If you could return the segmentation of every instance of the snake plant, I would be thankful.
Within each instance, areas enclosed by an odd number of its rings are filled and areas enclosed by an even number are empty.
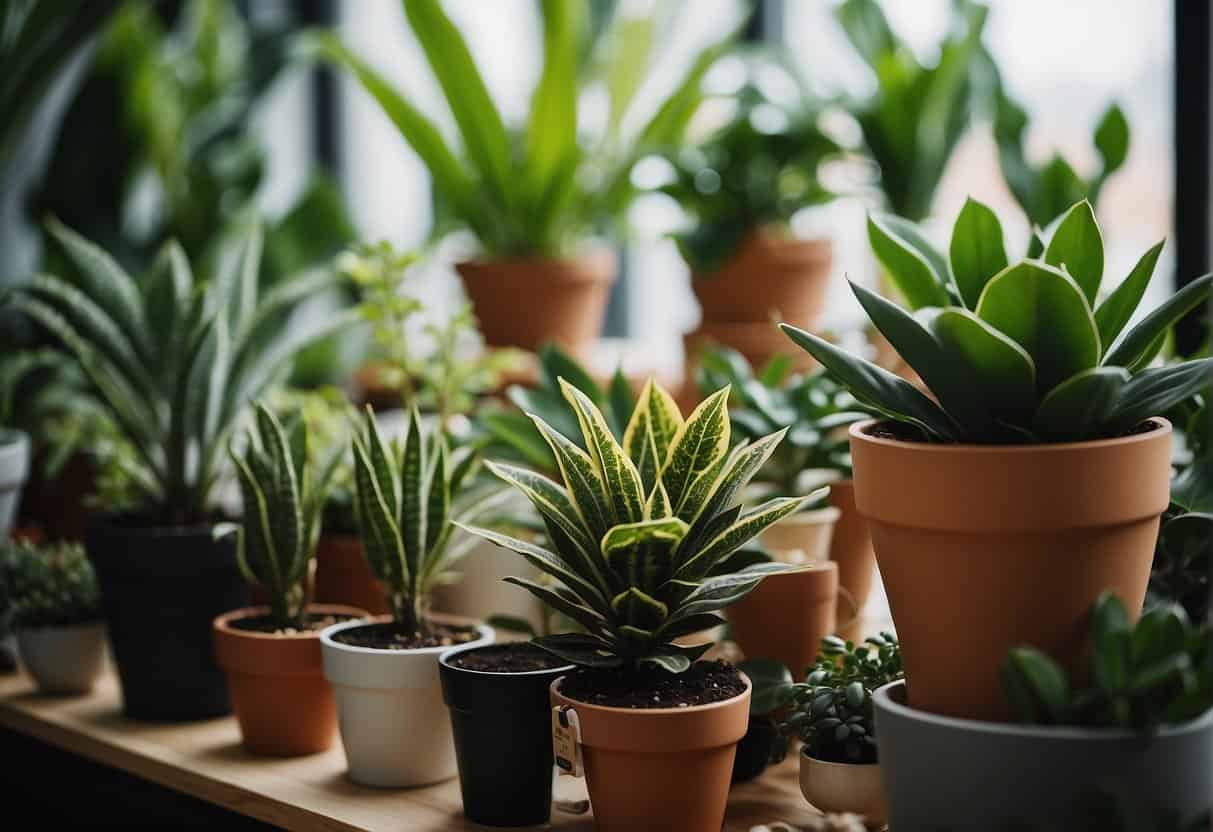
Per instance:
[[[703,77],[731,43],[731,34],[701,50],[650,116],[640,112],[635,93],[649,78],[665,35],[654,15],[638,15],[631,4],[619,4],[596,37],[598,4],[545,0],[541,4],[543,68],[531,100],[528,122],[515,128],[506,125],[460,32],[436,0],[405,0],[402,6],[457,127],[462,147],[450,144],[436,124],[411,103],[413,96],[396,88],[332,33],[317,34],[305,42],[320,56],[348,69],[380,106],[430,172],[439,216],[471,229],[487,257],[566,255],[605,219],[619,219],[635,193],[630,171],[642,157],[677,144],[701,101]],[[602,129],[591,143],[578,114],[582,92],[604,92],[608,110]]]
[[[465,447],[451,454],[440,426],[424,431],[416,408],[411,409],[404,441],[385,442],[368,407],[364,422],[353,436],[355,491],[354,510],[366,558],[374,574],[386,585],[398,633],[415,639],[430,633],[429,606],[431,591],[448,577],[448,569],[474,538],[466,538],[460,546],[452,546],[454,505],[475,467],[478,458]],[[469,516],[486,510],[492,499],[479,501]]]
[[[620,441],[615,438],[602,412],[576,386],[562,381],[562,393],[574,411],[585,450],[537,417],[532,418],[557,460],[561,483],[530,470],[506,464],[488,463],[491,471],[530,500],[544,520],[550,547],[485,529],[468,530],[517,553],[556,582],[550,586],[523,578],[507,578],[582,625],[584,632],[539,637],[534,643],[565,660],[592,668],[634,668],[645,663],[676,673],[687,670],[711,645],[682,646],[674,639],[718,625],[723,619],[715,612],[744,597],[766,575],[786,568],[769,562],[734,570],[729,559],[740,547],[770,525],[799,508],[807,498],[777,498],[744,512],[738,500],[743,488],[767,460],[786,430],[731,449],[726,388],[711,395],[684,420],[671,396],[650,379],[638,399]]]
[[[1085,200],[1069,208],[1044,242],[1042,258],[1008,263],[1000,222],[990,209],[970,198],[956,220],[947,257],[928,243],[920,227],[894,217],[869,217],[869,233],[876,254],[917,314],[852,283],[853,291],[875,325],[927,385],[934,399],[904,380],[809,333],[783,323],[784,332],[816,358],[865,405],[891,419],[911,425],[926,438],[937,441],[985,443],[1063,442],[1106,438],[1127,432],[1208,386],[1213,359],[1201,359],[1150,368],[1175,320],[1207,301],[1213,276],[1196,278],[1131,327],[1127,326],[1144,294],[1164,243],[1149,248],[1122,283],[1100,300],[1099,293],[1104,271],[1104,245],[1092,208]]]
[[[255,424],[248,429],[243,453],[228,449],[239,479],[244,514],[242,525],[229,527],[237,533],[237,559],[242,574],[251,585],[262,587],[267,595],[273,621],[279,628],[302,627],[308,601],[306,588],[310,564],[314,556],[327,487],[340,456],[332,453],[319,469],[310,464],[306,424],[298,417],[286,426],[260,401],[255,407]],[[217,527],[217,535],[230,531],[228,526]]]
[[[62,344],[86,375],[91,393],[102,403],[120,433],[136,452],[129,471],[138,491],[141,519],[154,524],[190,524],[208,520],[210,494],[218,476],[221,452],[249,404],[271,386],[297,351],[318,339],[353,325],[356,313],[349,311],[320,319],[299,320],[286,327],[283,322],[312,294],[335,285],[336,275],[321,271],[287,281],[260,296],[257,288],[262,236],[255,226],[245,232],[240,256],[205,278],[196,273],[177,244],[167,245],[150,274],[136,280],[102,249],[53,220],[48,228],[75,267],[61,276],[39,275],[1,299],[24,313]]]

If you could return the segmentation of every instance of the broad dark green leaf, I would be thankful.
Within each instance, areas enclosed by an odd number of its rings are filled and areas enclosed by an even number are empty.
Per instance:
[[[962,209],[954,226],[950,246],[950,259],[953,278],[962,300],[969,309],[974,309],[988,280],[1004,269],[1008,263],[1001,224],[994,212],[985,205],[969,197]]]
[[[1102,279],[1104,267],[1104,247],[1101,233],[1090,202],[1083,200],[1073,206],[1065,213],[1045,248],[1044,261],[1050,265],[1064,267],[1082,290],[1089,304],[1094,305]]]
[[[929,306],[947,306],[949,298],[945,286],[946,274],[939,274],[929,261],[916,247],[899,235],[890,226],[889,217],[873,214],[868,217],[868,237],[874,253],[899,291],[913,309]]]
[[[1164,414],[1171,408],[1199,392],[1208,390],[1213,376],[1213,358],[1206,358],[1142,371],[1133,376],[1121,389],[1115,412],[1107,425],[1108,432],[1113,433],[1130,429],[1151,417]]]
[[[1107,176],[1121,167],[1126,160],[1130,141],[1129,126],[1123,112],[1117,103],[1112,103],[1102,117],[1096,128],[1094,135],[1094,144],[1101,157],[1103,165],[1102,175]]]
[[[1137,324],[1122,335],[1116,343],[1104,353],[1102,364],[1115,366],[1130,366],[1145,353],[1156,339],[1187,313],[1208,301],[1210,290],[1213,285],[1213,275],[1206,274],[1190,282],[1148,314]]]
[[[1143,255],[1125,280],[1102,301],[1095,310],[1095,317],[1099,332],[1101,345],[1106,350],[1112,345],[1137,308],[1151,279],[1165,241],[1160,241]]]
[[[934,317],[931,324],[932,330],[949,357],[964,364],[971,387],[968,395],[983,401],[990,414],[1000,419],[1022,424],[1029,418],[1036,403],[1035,366],[1030,356],[1017,343],[965,309],[947,308]]]
[[[1069,699],[1069,684],[1064,670],[1048,656],[1032,648],[1020,647],[1010,650],[1003,665],[1003,677],[1008,698],[1020,721],[1031,723],[1055,723],[1063,720]]]
[[[1043,400],[1032,421],[1032,428],[1042,438],[1051,441],[1076,441],[1097,437],[1105,426],[1109,424],[1121,402],[1124,388],[1131,377],[1126,369],[1110,367],[1095,367],[1078,373],[1055,387]]]

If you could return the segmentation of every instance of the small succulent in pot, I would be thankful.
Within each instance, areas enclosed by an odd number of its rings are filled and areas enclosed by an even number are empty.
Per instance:
[[[300,418],[294,418],[285,426],[263,402],[255,406],[255,426],[248,429],[242,454],[231,448],[229,452],[240,482],[244,513],[243,524],[218,526],[216,534],[237,534],[237,560],[242,573],[251,585],[263,589],[269,601],[271,624],[278,629],[303,629],[306,625],[309,571],[314,556],[329,483],[339,461],[339,454],[333,453],[318,469],[309,464],[308,429]]]
[[[1164,726],[1194,720],[1213,707],[1213,643],[1207,623],[1192,623],[1180,604],[1164,604],[1147,609],[1133,625],[1122,602],[1112,594],[1103,594],[1091,611],[1090,626],[1093,648],[1090,663],[1090,686],[1075,688],[1064,669],[1046,654],[1029,645],[1011,649],[1004,663],[1004,679],[1008,696],[1021,722],[1049,725],[1073,725],[1098,728],[1121,728],[1149,734]]]
[[[903,677],[898,640],[888,632],[869,637],[862,645],[845,642],[835,636],[824,638],[817,663],[810,669],[803,682],[787,686],[782,694],[793,707],[781,726],[784,733],[797,735],[805,744],[805,753],[822,761],[851,764],[872,764],[879,761],[873,719],[872,694],[877,688]]]

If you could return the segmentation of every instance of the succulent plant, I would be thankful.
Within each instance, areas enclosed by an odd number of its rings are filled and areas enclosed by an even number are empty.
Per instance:
[[[1213,640],[1207,623],[1193,625],[1180,604],[1164,604],[1147,609],[1135,625],[1131,625],[1123,603],[1111,593],[1103,594],[1090,611],[1090,631],[1093,649],[1090,660],[1090,688],[1075,689],[1063,668],[1050,657],[1031,646],[1013,647],[1004,661],[1003,674],[1007,697],[1020,720],[1027,723],[1114,727],[1150,732],[1161,726],[1194,719],[1213,706]]]
[[[224,524],[216,528],[216,536],[237,533],[237,559],[242,574],[251,585],[262,587],[267,595],[273,621],[280,628],[304,626],[309,568],[314,556],[327,487],[338,462],[338,454],[333,453],[321,467],[314,466],[309,458],[307,425],[298,417],[285,426],[264,403],[255,405],[255,424],[248,429],[243,453],[228,449],[240,483],[244,514],[241,525]]]
[[[799,508],[806,498],[777,498],[745,512],[737,501],[743,488],[767,460],[785,431],[731,449],[726,388],[706,398],[685,421],[671,396],[651,380],[644,387],[619,441],[615,437],[602,411],[572,383],[561,380],[562,394],[575,413],[584,450],[538,416],[531,416],[557,460],[561,483],[533,471],[502,463],[489,463],[489,470],[527,496],[544,520],[549,547],[482,528],[469,530],[518,554],[558,582],[551,586],[518,577],[507,578],[579,623],[586,631],[538,638],[535,643],[567,661],[593,668],[633,668],[646,663],[675,673],[687,670],[711,645],[681,646],[674,639],[722,623],[716,612],[743,597],[767,574],[787,568],[777,564],[758,564],[734,571],[728,558],[766,527]]]
[[[1179,603],[1192,621],[1209,623],[1213,570],[1213,513],[1187,512],[1173,504],[1164,515],[1157,543],[1150,577],[1148,601]]]
[[[0,633],[7,629],[34,629],[52,627],[66,627],[98,620],[100,616],[100,594],[95,574],[81,546],[74,543],[59,543],[46,546],[38,546],[26,541],[12,541],[0,546]]]
[[[781,727],[785,734],[798,734],[810,756],[824,761],[855,764],[877,763],[878,756],[874,725],[872,694],[879,687],[904,677],[898,641],[891,633],[885,632],[869,638],[860,646],[831,635],[824,639],[817,662],[809,668],[804,682],[784,686],[780,691],[780,704],[791,703],[791,710]]]
[[[1007,263],[1000,222],[990,209],[970,198],[955,222],[948,259],[930,245],[919,227],[895,217],[871,215],[868,226],[873,249],[917,315],[857,285],[851,287],[872,321],[928,387],[934,399],[904,380],[811,334],[782,323],[785,333],[822,363],[862,404],[887,417],[909,425],[932,441],[988,443],[1060,442],[1104,438],[1125,433],[1207,386],[1213,359],[1198,359],[1150,369],[1174,321],[1208,300],[1213,275],[1195,279],[1131,327],[1125,328],[1142,298],[1163,245],[1152,246],[1118,288],[1096,303],[1104,271],[1104,247],[1090,203],[1079,202],[1063,215],[1044,244],[1043,258]]]
[[[178,245],[168,244],[151,273],[136,281],[101,249],[53,220],[48,227],[76,268],[63,277],[40,275],[8,294],[9,303],[46,329],[74,358],[88,379],[89,391],[101,403],[135,453],[130,474],[141,496],[140,509],[150,523],[186,524],[206,521],[223,448],[250,403],[270,387],[295,353],[308,344],[351,325],[356,319],[353,312],[283,324],[293,311],[314,293],[333,286],[338,278],[329,272],[316,272],[286,281],[258,296],[261,233],[255,226],[245,233],[241,255],[204,279],[193,270]]]
[[[374,574],[385,584],[397,628],[402,635],[416,638],[430,633],[429,606],[432,589],[448,577],[447,571],[475,539],[468,537],[453,547],[453,506],[478,461],[476,455],[465,447],[450,453],[442,428],[424,430],[416,407],[410,410],[407,432],[402,441],[385,442],[368,407],[362,428],[354,433],[355,515],[366,558]],[[493,500],[481,500],[463,516],[468,520],[492,508]]]
[[[789,432],[754,479],[774,496],[788,496],[805,492],[804,475],[823,470],[833,471],[846,480],[852,475],[846,426],[870,417],[853,396],[823,371],[789,375],[790,358],[779,355],[758,373],[754,372],[744,357],[730,348],[721,347],[705,352],[697,376],[698,386],[705,395],[729,385],[732,392],[729,413],[736,440],[752,441],[784,427]]]

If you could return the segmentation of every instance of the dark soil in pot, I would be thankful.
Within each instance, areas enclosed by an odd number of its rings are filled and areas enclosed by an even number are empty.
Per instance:
[[[571,671],[571,666],[526,643],[512,643],[449,651],[440,658],[439,666],[444,698],[450,710],[465,816],[478,824],[509,827],[545,824],[549,820],[553,771],[549,688],[554,679]]]
[[[561,693],[571,699],[599,706],[625,708],[672,708],[705,705],[733,698],[744,692],[745,684],[739,671],[728,662],[719,661],[699,661],[684,673],[676,674],[648,665],[635,669],[597,670],[579,669],[567,675],[561,686]]]
[[[458,626],[436,623],[431,624],[430,632],[418,638],[412,634],[401,632],[394,622],[372,624],[348,629],[332,635],[334,641],[352,646],[386,650],[407,650],[448,646],[455,646],[475,640],[478,636],[477,630],[470,626]]]
[[[231,710],[225,675],[216,664],[213,651],[212,622],[219,614],[249,605],[249,588],[236,566],[234,535],[214,540],[211,525],[154,527],[141,524],[138,517],[109,515],[95,518],[86,535],[86,550],[97,572],[112,651],[122,688],[125,714],[130,718],[151,721],[187,721],[227,715]]]

